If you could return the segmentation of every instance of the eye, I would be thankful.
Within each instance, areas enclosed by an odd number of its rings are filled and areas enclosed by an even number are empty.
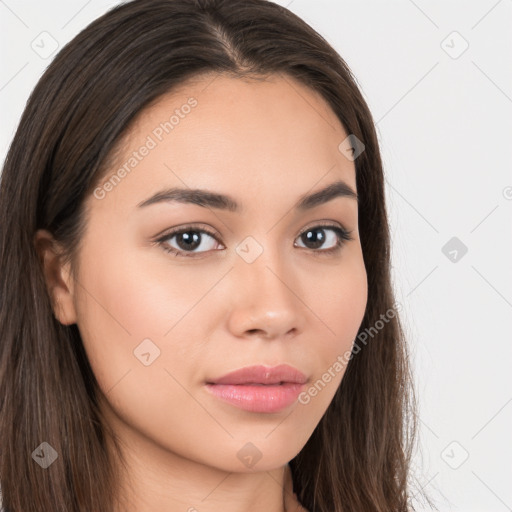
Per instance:
[[[215,244],[219,242],[216,234],[205,229],[194,226],[187,227],[174,230],[168,233],[156,241],[164,250],[177,256],[194,257],[195,253],[200,253],[210,251]],[[166,242],[166,241],[176,238],[177,248]],[[198,251],[197,249],[203,249]]]
[[[195,257],[199,253],[207,252],[213,249],[218,244],[225,248],[220,242],[216,233],[202,227],[192,225],[186,227],[173,230],[167,233],[155,241],[159,245],[167,252],[176,255],[174,256]],[[310,250],[315,253],[325,255],[331,254],[340,250],[346,241],[353,239],[351,232],[338,225],[320,225],[308,228],[301,233],[298,238],[306,245],[297,247],[303,247]],[[176,238],[175,243],[177,247],[173,246],[169,241]],[[318,249],[327,243],[328,249]]]
[[[337,225],[320,225],[308,228],[299,235],[299,239],[306,244],[306,248],[315,250],[314,252],[324,255],[328,255],[336,252],[340,250],[346,241],[352,240],[351,232]],[[317,250],[316,249],[325,244],[329,245],[327,249]]]

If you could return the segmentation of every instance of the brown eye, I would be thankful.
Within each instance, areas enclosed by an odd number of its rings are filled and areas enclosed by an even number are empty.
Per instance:
[[[167,252],[173,254],[178,257],[196,257],[203,253],[207,253],[215,249],[216,244],[220,245],[224,249],[216,234],[202,227],[189,226],[173,230],[161,237],[156,241]],[[323,225],[308,228],[299,235],[302,245],[297,246],[310,250],[315,253],[326,255],[339,251],[346,240],[352,240],[350,232],[339,226]]]
[[[348,231],[338,226],[328,226],[322,225],[309,228],[299,235],[299,238],[306,248],[323,253],[331,253],[340,250],[345,241],[353,239]],[[327,248],[319,250],[319,249],[327,244]]]
[[[156,241],[164,248],[164,250],[177,256],[193,257],[196,254],[210,251],[215,245],[219,243],[215,234],[201,228],[188,227],[175,230],[168,233]],[[167,241],[175,239],[174,246]],[[200,248],[201,250],[196,250]]]

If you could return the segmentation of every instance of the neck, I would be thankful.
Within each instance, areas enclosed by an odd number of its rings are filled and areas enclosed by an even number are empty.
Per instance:
[[[122,469],[118,489],[119,502],[115,512],[287,512],[285,503],[293,499],[291,471],[287,464],[268,470],[259,471],[255,468],[241,472],[229,472],[207,464],[203,461],[183,457],[155,443],[139,433],[135,434],[125,425],[120,437],[122,450],[126,465],[118,465]]]

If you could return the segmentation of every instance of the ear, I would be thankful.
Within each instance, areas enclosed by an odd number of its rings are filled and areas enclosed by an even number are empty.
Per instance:
[[[65,265],[62,264],[62,259],[58,244],[54,239],[51,233],[46,230],[38,230],[34,237],[34,245],[43,267],[45,280],[48,291],[52,301],[52,305],[55,316],[60,323],[64,325],[70,325],[76,323],[76,312],[74,302],[74,294],[73,279],[71,275],[69,263]]]

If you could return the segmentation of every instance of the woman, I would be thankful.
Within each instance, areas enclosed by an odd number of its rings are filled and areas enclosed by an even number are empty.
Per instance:
[[[382,165],[371,114],[346,64],[321,36],[291,12],[266,0],[135,0],[116,7],[87,27],[58,54],[32,93],[5,161],[0,188],[1,242],[0,471],[4,505],[8,511],[292,511],[410,511],[409,466],[414,432],[413,397],[406,349],[390,282],[390,253]]]

